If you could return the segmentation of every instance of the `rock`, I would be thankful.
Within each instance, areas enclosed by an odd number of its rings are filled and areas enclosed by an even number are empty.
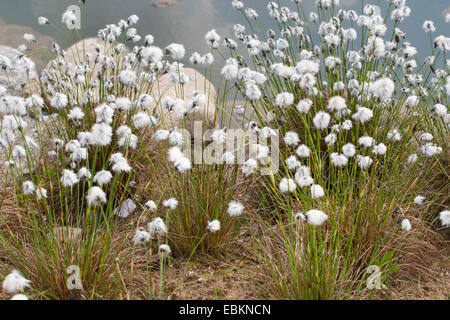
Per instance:
[[[183,93],[180,93],[180,86],[169,82],[170,75],[167,73],[158,77],[158,81],[154,83],[148,93],[154,98],[154,103],[150,108],[150,112],[158,115],[161,126],[166,128],[179,127],[187,127],[192,133],[194,120],[204,120],[208,127],[214,127],[216,115],[216,105],[217,93],[214,85],[199,72],[191,68],[184,68],[183,71],[192,81],[183,86]],[[188,115],[186,122],[177,119],[174,112],[169,112],[161,107],[160,102],[163,97],[168,97],[182,99],[186,102],[190,99],[190,94],[195,91],[207,95],[207,104],[197,113]],[[77,43],[65,50],[66,52],[65,61],[71,64],[72,68],[76,65],[89,53],[95,58],[98,54],[94,47],[96,44],[100,49],[100,53],[105,55],[105,51],[112,50],[115,45],[105,47],[105,42],[97,38],[87,38]],[[90,66],[94,74],[101,69],[99,65],[92,62]],[[93,91],[94,97],[91,99],[94,101],[98,100],[98,93]],[[71,74],[73,69],[68,69]]]
[[[151,112],[155,113],[155,108],[157,108],[156,112],[159,116],[159,122],[162,127],[170,128],[175,127],[182,128],[180,127],[187,128],[192,134],[193,130],[193,125],[195,120],[204,121],[207,127],[214,127],[216,123],[216,107],[217,93],[214,85],[199,72],[192,68],[184,68],[183,71],[192,80],[183,86],[183,93],[180,93],[180,86],[169,82],[169,74],[165,74],[159,77],[157,82],[152,86],[151,94],[155,101],[155,103],[151,108]],[[196,91],[207,96],[207,102],[203,108],[196,113],[187,115],[187,121],[177,119],[174,112],[169,112],[161,107],[160,102],[163,97],[169,97],[179,99],[183,99],[186,103],[190,98],[190,94],[195,91]]]
[[[66,53],[64,60],[72,65],[69,69],[69,73],[73,76],[75,66],[79,64],[81,61],[85,62],[87,58],[85,58],[88,53],[92,56],[92,60],[89,66],[92,73],[92,79],[96,79],[95,78],[96,73],[102,68],[99,63],[95,64],[95,59],[98,54],[105,54],[109,50],[113,50],[113,45],[105,46],[105,42],[97,38],[87,38],[74,44],[70,48],[65,49]],[[97,45],[99,49],[98,53],[95,48]]]
[[[26,57],[19,51],[13,48],[6,46],[0,46],[0,60],[6,60],[9,66],[5,69],[0,69],[0,85],[4,86],[8,91],[9,94],[16,95],[26,95],[29,91],[30,82],[35,79],[37,76],[35,64],[32,60]]]
[[[95,48],[97,45],[100,49],[100,54],[104,54],[107,49],[104,41],[98,38],[87,38],[80,41],[70,47],[64,50],[66,51],[65,61],[71,63],[73,67],[77,65],[81,61],[85,61],[86,53],[92,54],[93,60],[90,65],[91,69],[95,74],[100,69],[100,65],[96,64],[94,68],[95,61],[94,63],[95,58],[98,54]]]
[[[106,50],[111,50],[105,46],[105,42],[97,38],[87,38],[80,41],[65,49],[66,54],[64,57],[64,61],[70,63],[69,74],[73,75],[75,66],[79,64],[82,60],[84,62],[87,60],[85,58],[88,53],[92,56],[92,61],[89,66],[91,71],[93,75],[92,78],[95,79],[95,73],[101,69],[100,64],[95,64],[95,58],[99,53],[96,51],[95,46],[99,47],[100,54],[105,54]],[[49,64],[47,64],[46,69],[49,69]],[[111,48],[112,51],[114,44]]]
[[[249,121],[254,121],[258,123],[260,121],[256,112],[254,108],[250,103],[243,100],[234,100],[236,101],[228,100],[225,104],[224,112],[220,112],[218,116],[218,121],[221,127],[225,126],[231,129],[244,129]],[[259,114],[263,119],[267,120],[267,113],[262,106],[258,103]],[[235,108],[241,110],[242,114],[236,112]]]
[[[101,68],[100,63],[95,63],[95,59],[98,54],[108,54],[108,50],[113,50],[115,44],[111,45],[105,45],[105,42],[97,38],[86,38],[74,44],[65,50],[66,54],[63,60],[70,64],[68,71],[69,75],[74,75],[75,66],[81,63],[81,61],[86,62],[86,54],[90,54],[92,56],[92,60],[89,66],[92,73],[92,79],[96,78],[95,76],[98,70],[99,72]],[[44,90],[38,88],[36,92],[41,93],[45,99],[48,106],[51,99]],[[92,90],[93,96],[90,101],[98,102],[99,98],[99,92],[96,90]],[[50,62],[45,69],[50,68]],[[96,51],[96,46],[98,46],[99,52]]]
[[[54,41],[52,37],[38,33],[33,29],[27,26],[17,25],[11,25],[7,24],[0,18],[0,44],[16,48],[23,44],[29,47],[30,43],[23,38],[25,33],[33,34],[36,39],[36,43],[30,49],[43,48],[49,48]],[[36,50],[31,53],[31,58],[36,64],[36,68],[39,72],[46,66],[47,60],[43,54],[42,55],[42,50]]]

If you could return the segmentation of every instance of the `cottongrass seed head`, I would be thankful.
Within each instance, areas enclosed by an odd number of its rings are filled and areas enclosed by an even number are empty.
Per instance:
[[[314,209],[310,210],[305,214],[307,218],[308,223],[309,223],[315,226],[319,226],[323,224],[328,218],[328,215],[324,213],[324,212],[320,210],[319,210]]]
[[[20,291],[22,291],[26,288],[30,286],[31,281],[25,278],[20,271],[16,270],[14,270],[9,274],[7,275],[3,281],[2,286],[3,289],[9,293],[16,293]]]

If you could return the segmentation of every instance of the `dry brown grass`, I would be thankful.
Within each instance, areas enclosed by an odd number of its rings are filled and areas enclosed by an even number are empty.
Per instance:
[[[387,291],[378,293],[374,298],[383,299],[408,300],[448,300],[450,296],[450,265],[449,261],[450,251],[448,244],[450,238],[449,228],[442,228],[437,213],[450,206],[449,181],[448,162],[450,158],[450,148],[445,148],[439,160],[440,164],[434,167],[422,194],[427,200],[422,206],[413,204],[401,212],[411,221],[412,227],[410,232],[404,234],[397,242],[402,249],[402,258],[400,262],[400,270],[394,275]]]
[[[203,256],[190,261],[186,258],[181,257],[172,259],[170,269],[165,279],[167,299],[257,299],[262,297],[253,279],[258,279],[261,275],[256,261],[252,259],[251,251],[253,246],[249,228],[245,228],[229,247],[221,256],[215,257]],[[450,290],[448,255],[449,251],[443,240],[443,235],[432,230],[419,218],[412,217],[412,213],[408,213],[413,227],[412,231],[399,240],[404,243],[403,257],[401,261],[401,269],[394,277],[385,292],[380,292],[373,298],[380,299],[448,299]],[[148,297],[149,280],[152,287],[157,288],[159,281],[159,264],[156,253],[150,254],[147,249],[142,248],[133,252],[133,259],[129,254],[125,254],[119,259],[123,262],[121,266],[124,279],[116,298],[123,299],[144,299]],[[119,226],[119,231],[115,237],[117,242],[131,241],[136,225],[148,222],[152,218],[140,212]],[[15,206],[12,194],[6,191],[2,196],[0,211],[8,221],[8,225],[16,225],[18,221],[18,211]],[[9,299],[9,295],[2,293],[0,299]],[[7,253],[3,252],[2,256],[7,257]],[[127,271],[133,269],[132,275]],[[117,247],[117,251],[124,248]],[[29,258],[33,259],[31,252]],[[6,225],[2,224],[1,229]]]
[[[164,274],[165,298],[172,299],[253,299],[262,298],[261,293],[254,280],[262,277],[258,263],[253,257],[254,246],[251,232],[261,237],[256,223],[251,217],[251,213],[247,213],[247,221],[239,236],[232,241],[221,255],[215,257],[201,256],[190,259],[181,256],[172,258],[170,268]],[[438,205],[406,208],[403,214],[409,218],[413,226],[411,232],[402,234],[396,241],[402,249],[403,256],[400,260],[400,269],[389,282],[387,290],[378,292],[374,298],[379,299],[449,299],[450,286],[448,257],[450,252],[446,240],[448,236],[447,231],[442,229],[434,230],[430,227],[428,215],[448,205],[448,195],[440,195],[435,201]],[[152,251],[147,247],[141,247],[131,252],[126,244],[130,244],[135,230],[139,226],[145,226],[155,216],[139,207],[133,215],[119,223],[113,240],[114,244],[109,263],[108,281],[114,290],[112,297],[119,299],[148,299],[150,290],[154,289],[154,295],[158,295],[159,276],[159,262],[154,245]],[[14,234],[27,232],[22,223],[23,218],[17,206],[11,189],[3,187],[0,200],[0,211],[3,218],[0,222],[0,229],[9,228]],[[152,176],[153,169],[142,167],[136,178],[138,185],[132,197],[140,204],[158,192],[153,190],[151,195],[148,190],[161,185]],[[251,211],[261,210],[258,200],[258,184],[255,180],[246,190],[246,195],[241,199]],[[27,270],[27,274],[38,274],[39,263],[33,263],[36,259],[36,252],[32,250],[26,253],[32,269]],[[432,182],[436,188],[445,183],[445,174],[440,171]],[[2,251],[3,263],[10,272],[15,266],[8,262],[8,252]],[[161,158],[162,151],[152,150],[152,156]],[[430,187],[430,192],[424,195],[430,200],[435,189]],[[240,187],[244,187],[244,179],[239,177],[237,183]],[[10,295],[0,292],[0,299],[9,299]],[[38,278],[32,278],[33,285],[42,285]],[[61,254],[70,249],[64,244],[61,248]],[[119,267],[112,262],[117,256],[120,261]],[[106,298],[109,296],[100,294],[95,298]],[[79,295],[66,298],[84,298]],[[117,277],[118,268],[121,276]]]
[[[403,249],[402,252],[403,257],[400,260],[400,269],[393,277],[392,281],[385,292],[381,292],[375,298],[384,299],[449,299],[450,297],[450,280],[448,276],[450,271],[449,256],[450,250],[443,235],[433,230],[419,218],[415,217],[410,217],[413,228],[409,233],[405,234],[403,238],[399,240],[402,244]]]
[[[254,262],[249,260],[239,255],[242,252],[232,252],[220,259],[209,257],[205,257],[189,262],[181,260],[174,264],[174,269],[172,273],[172,278],[168,288],[171,293],[168,298],[171,299],[183,299],[206,300],[204,299],[247,300],[260,298],[254,287],[254,284],[250,277],[251,272],[255,269]]]

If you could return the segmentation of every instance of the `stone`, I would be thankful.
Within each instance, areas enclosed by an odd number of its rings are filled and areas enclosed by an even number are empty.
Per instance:
[[[246,129],[246,124],[250,121],[256,121],[259,125],[260,120],[254,108],[250,103],[243,100],[230,100],[225,103],[224,112],[220,112],[218,116],[219,120],[218,121],[221,127],[226,127],[230,129]],[[267,116],[266,112],[262,106],[258,103],[257,108],[259,109],[259,113],[262,118],[266,120]],[[235,107],[239,107],[243,110],[243,114],[237,114],[235,111]]]
[[[179,86],[169,82],[170,75],[167,73],[158,76],[158,79],[147,92],[140,92],[149,94],[153,97],[154,102],[150,107],[149,112],[153,114],[158,115],[160,126],[166,128],[171,128],[175,127],[182,128],[188,128],[192,134],[193,130],[193,124],[195,120],[204,121],[207,127],[214,127],[216,120],[216,107],[217,93],[214,85],[199,72],[192,68],[184,68],[183,72],[192,80],[183,86],[182,94]],[[190,99],[190,94],[195,91],[207,95],[207,102],[203,109],[194,114],[191,114],[186,117],[187,121],[177,119],[174,113],[161,108],[160,104],[162,97],[168,97],[182,99],[186,102]],[[87,38],[77,43],[66,49],[65,61],[68,62],[74,66],[89,53],[95,58],[98,54],[94,47],[97,44],[100,48],[100,53],[105,55],[105,50],[113,50],[114,45],[105,47],[105,42],[97,38]],[[100,66],[92,62],[90,66],[94,74],[99,70]],[[96,94],[94,89],[92,101],[98,100],[98,93]],[[73,72],[73,69],[68,71]]]
[[[100,54],[105,54],[106,49],[104,41],[98,38],[87,38],[74,44],[70,47],[64,50],[66,51],[65,61],[71,63],[73,67],[77,65],[81,60],[85,61],[85,57],[87,53],[91,54],[94,60],[98,53],[94,46],[98,45],[100,49]],[[95,74],[100,68],[99,64],[94,65],[94,61],[90,63],[91,71]]]
[[[54,40],[52,37],[37,32],[32,28],[27,26],[11,24],[7,24],[0,18],[0,44],[3,45],[15,48],[17,48],[24,43],[28,47],[30,47],[30,43],[23,38],[24,34],[26,33],[34,35],[36,39],[36,43],[31,46],[32,52],[28,52],[32,55],[28,57],[30,58],[35,62],[37,71],[41,71],[46,65],[48,61],[42,52],[42,49],[36,50],[32,50],[38,48],[50,48]]]
[[[68,72],[72,75],[74,74],[75,66],[79,64],[82,61],[86,61],[85,57],[88,52],[92,57],[92,61],[89,66],[92,73],[92,79],[95,79],[95,75],[101,68],[99,63],[95,63],[95,59],[98,54],[107,54],[107,50],[113,50],[114,44],[106,46],[104,41],[98,38],[86,38],[76,43],[69,47],[64,50],[66,53],[63,59],[70,64]],[[38,88],[36,92],[41,93],[45,100],[48,106],[51,99],[45,91],[39,88]],[[99,94],[97,90],[93,90],[93,96],[90,101],[98,102],[99,98]],[[97,52],[95,48],[97,44],[100,52]],[[49,69],[49,64],[47,64],[46,69]]]
[[[102,69],[99,63],[95,63],[95,59],[98,54],[107,54],[107,50],[113,50],[114,45],[110,45],[106,46],[104,41],[98,38],[87,38],[80,41],[65,49],[66,54],[64,58],[65,61],[71,64],[71,68],[69,68],[69,73],[73,75],[75,66],[79,64],[82,61],[86,61],[85,56],[89,53],[92,57],[92,61],[89,66],[92,73],[92,78],[95,79],[95,74]],[[96,51],[95,46],[99,46],[99,52]]]
[[[87,53],[91,54],[93,59],[89,66],[93,76],[94,80],[96,72],[100,70],[100,64],[95,64],[95,58],[99,53],[96,51],[95,46],[98,45],[100,54],[104,54],[108,50],[113,50],[114,45],[106,47],[104,41],[100,39],[96,38],[87,38],[80,41],[65,49],[64,48],[65,53],[64,60],[65,61],[70,64],[69,73],[73,76],[75,66],[79,64],[82,60],[84,62],[87,60],[85,58]],[[46,69],[49,69],[49,64],[47,64]]]
[[[169,82],[169,74],[165,74],[159,77],[157,82],[154,83],[152,87],[151,94],[155,101],[150,111],[159,115],[159,122],[162,127],[169,128],[177,127],[180,128],[187,128],[192,134],[193,130],[193,124],[195,120],[204,121],[204,124],[208,127],[214,127],[216,123],[216,108],[217,92],[213,84],[199,72],[192,68],[184,68],[183,72],[188,75],[191,81],[181,87],[183,87],[183,93],[181,93],[180,86]],[[173,112],[169,112],[161,107],[160,102],[163,97],[168,97],[182,99],[186,102],[190,99],[190,94],[195,91],[196,91],[207,96],[207,102],[203,108],[196,113],[190,114],[186,117],[187,121],[177,119]]]

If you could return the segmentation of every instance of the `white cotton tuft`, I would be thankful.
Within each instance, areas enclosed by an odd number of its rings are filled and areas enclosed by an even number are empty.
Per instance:
[[[325,112],[321,111],[320,111],[314,116],[313,120],[314,126],[319,130],[323,130],[327,128],[330,122],[331,118],[329,114]]]
[[[171,249],[169,245],[165,244],[161,244],[159,247],[159,254],[164,258],[168,257],[171,253]]]
[[[415,164],[413,163],[417,162],[418,158],[418,155],[416,154],[412,154],[408,156],[407,163],[410,164]]]
[[[16,294],[9,300],[29,300],[29,298],[24,294]]]
[[[294,100],[294,95],[291,93],[287,92],[283,92],[283,93],[278,94],[275,101],[275,105],[284,108],[282,107],[287,107],[293,104]]]
[[[93,207],[97,206],[101,203],[105,203],[107,202],[106,195],[102,189],[96,186],[95,186],[91,188],[90,188],[86,197],[86,199],[88,203],[89,206],[93,206]]]
[[[388,99],[391,98],[395,88],[394,82],[391,79],[387,78],[382,78],[370,84],[369,89],[370,93],[374,96],[378,98],[384,99]]]
[[[232,217],[234,217],[242,215],[244,208],[244,206],[239,202],[235,201],[231,201],[228,205],[228,208],[227,213]]]
[[[334,166],[338,167],[342,167],[346,165],[348,162],[348,160],[346,156],[342,154],[335,153],[331,153],[330,156],[332,162]]]
[[[294,170],[296,168],[301,164],[295,156],[294,155],[289,157],[286,160],[286,164],[289,170]]]
[[[207,231],[213,233],[219,231],[221,226],[219,221],[218,220],[214,220],[210,222],[209,221],[207,227]]]
[[[347,143],[342,147],[342,151],[345,157],[346,156],[348,158],[353,157],[355,155],[356,151],[356,149],[354,145],[350,143]]]
[[[324,196],[325,194],[325,193],[323,189],[320,185],[316,184],[312,184],[314,185],[311,185],[311,197],[314,198],[320,198]]]
[[[145,207],[146,207],[152,212],[156,211],[157,207],[156,203],[154,201],[150,200],[145,203]]]
[[[323,211],[319,210],[314,209],[310,210],[305,214],[307,218],[308,223],[313,224],[311,225],[319,226],[323,224],[328,218],[328,214],[327,216]]]
[[[352,115],[352,119],[360,121],[362,123],[363,123],[372,119],[373,115],[373,111],[367,108],[363,107],[358,107],[357,111],[356,113]]]
[[[300,158],[306,158],[310,156],[310,150],[304,143],[297,148],[296,153]]]
[[[24,194],[25,195],[29,195],[33,194],[35,190],[34,185],[32,181],[24,181],[22,185],[22,190]]]
[[[300,212],[295,213],[294,218],[295,221],[305,221],[306,219],[306,217],[303,212],[299,211]]]
[[[296,108],[297,108],[298,112],[300,113],[304,113],[304,114],[308,113],[313,103],[310,99],[302,99],[304,100],[300,100]]]
[[[27,279],[17,270],[13,270],[10,274],[7,275],[3,281],[2,285],[3,289],[9,293],[16,293],[20,291],[23,291],[25,288],[30,286],[31,281]]]
[[[421,195],[417,196],[414,199],[414,203],[419,205],[423,204],[426,198],[423,196],[419,196]]]
[[[148,228],[151,238],[156,238],[165,236],[166,232],[167,234],[167,229],[165,224],[161,217],[156,217],[148,224]]]
[[[226,164],[234,164],[235,160],[235,156],[230,151],[226,151],[222,156],[222,161]]]
[[[335,96],[331,98],[330,97],[327,108],[330,112],[341,111],[347,108],[346,102],[345,99],[339,96]]]
[[[142,229],[138,229],[135,234],[133,238],[133,242],[135,245],[144,244],[148,243],[151,239],[150,233]]]
[[[180,44],[173,43],[166,47],[165,52],[165,53],[169,55],[172,59],[179,60],[183,59],[184,56],[186,51],[185,50],[184,46],[181,44]]]
[[[287,145],[292,146],[297,146],[300,140],[298,135],[296,132],[290,131],[285,134],[284,141]]]
[[[439,215],[439,218],[441,221],[442,226],[446,227],[450,227],[450,210],[443,210],[445,211],[441,211]]]
[[[105,170],[100,170],[102,171],[97,172],[94,177],[93,182],[99,185],[100,186],[108,184],[111,180],[113,176],[112,175],[109,171]]]
[[[361,136],[358,140],[358,144],[363,147],[367,147],[365,148],[371,147],[374,143],[374,139],[372,137],[368,136]]]
[[[255,169],[259,168],[258,167],[258,164],[256,160],[251,158],[247,160],[242,167],[242,171],[246,177],[247,177],[253,173]]]
[[[294,180],[290,178],[283,178],[280,183],[279,186],[281,192],[284,193],[290,192],[294,192],[297,187],[297,186]]]
[[[57,93],[55,95],[50,102],[51,106],[57,109],[61,109],[66,107],[68,103],[68,98],[65,94]]]
[[[360,168],[364,170],[368,168],[373,162],[373,160],[368,156],[364,156],[358,155],[357,158],[357,163]]]
[[[387,148],[385,144],[384,143],[380,143],[380,144],[374,146],[372,150],[373,154],[378,155],[383,155],[387,152]]]
[[[178,201],[174,198],[169,198],[171,199],[164,200],[162,204],[163,204],[163,206],[173,210],[176,209],[177,205],[178,205]]]
[[[407,219],[403,219],[401,223],[401,228],[406,231],[410,231],[411,229],[411,224],[409,220]]]
[[[71,187],[78,183],[79,181],[78,177],[77,176],[72,170],[64,169],[63,172],[62,176],[60,179],[61,183],[63,186],[64,187]]]

